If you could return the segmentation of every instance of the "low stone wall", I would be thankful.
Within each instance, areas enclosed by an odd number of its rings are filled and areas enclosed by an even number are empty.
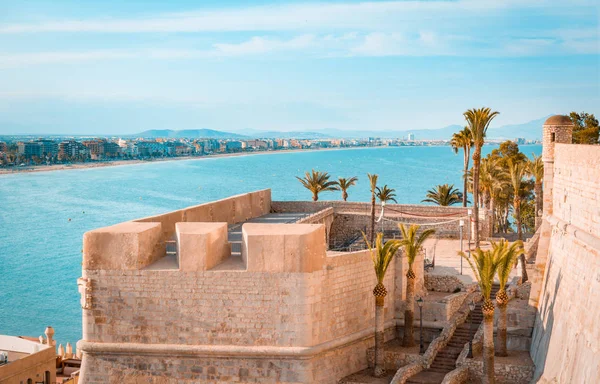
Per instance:
[[[425,281],[425,286],[428,291],[443,292],[453,293],[459,290],[465,290],[465,285],[456,276],[450,275],[437,275],[426,273],[424,277]]]
[[[494,368],[495,384],[529,384],[533,378],[534,371],[535,367],[532,365],[506,364],[498,364],[496,363]],[[479,384],[483,382],[481,377],[483,370],[483,361],[472,359],[467,359],[464,363],[463,367],[468,368],[469,376],[468,383]]]
[[[317,212],[325,208],[330,207],[334,209],[335,217],[332,229],[332,248],[353,238],[363,230],[370,227],[370,215],[371,205],[367,202],[319,201],[315,202],[299,201],[272,201],[271,206],[272,212]],[[451,220],[467,216],[468,208],[458,207],[447,207],[423,205],[388,204],[385,209],[385,217],[395,221],[384,221],[383,226],[384,231],[397,231],[397,222],[416,223],[434,223],[438,222],[443,224],[434,226],[438,237],[459,237],[459,222]],[[376,207],[376,217],[379,217],[381,207],[378,203]],[[377,223],[377,229],[381,230],[381,223]],[[482,220],[482,229],[486,224]]]
[[[386,370],[394,371],[404,366],[421,360],[420,355],[407,353],[403,350],[386,350],[384,357],[384,365]],[[423,340],[426,345],[432,342],[441,333],[441,329],[423,327]],[[370,368],[374,366],[374,348],[367,349],[367,360]],[[417,322],[414,328],[413,337],[417,344],[420,342],[420,330]],[[395,338],[400,341],[403,336],[403,326],[398,326]]]

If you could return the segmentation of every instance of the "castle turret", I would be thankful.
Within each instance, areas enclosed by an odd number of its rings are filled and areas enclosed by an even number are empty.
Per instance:
[[[574,125],[569,116],[559,115],[555,115],[547,119],[543,126],[543,146],[542,159],[544,163],[543,199],[543,208],[544,216],[552,215],[553,210],[552,203],[553,196],[554,150],[555,143],[572,143],[572,134]]]

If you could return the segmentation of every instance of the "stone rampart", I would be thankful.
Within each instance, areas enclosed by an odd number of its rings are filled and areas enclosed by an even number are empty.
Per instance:
[[[131,222],[87,233],[85,237],[83,277],[90,287],[86,294],[83,321],[83,339],[78,345],[85,355],[81,379],[87,383],[134,382],[160,376],[161,382],[174,383],[252,381],[267,383],[335,383],[338,379],[367,366],[367,349],[373,346],[374,302],[372,289],[377,284],[369,251],[348,253],[326,252],[325,241],[326,220],[332,215],[330,209],[304,219],[318,224],[271,224],[247,223],[242,226],[242,256],[246,269],[228,270],[213,267],[230,254],[227,244],[227,222],[171,222],[162,218],[146,222]],[[145,268],[156,258],[153,253],[165,232],[161,226],[173,224],[178,245],[178,263],[172,268]],[[391,338],[395,333],[395,269],[391,268],[384,281],[389,293],[385,308],[386,337]]]
[[[600,232],[600,146],[556,144],[554,148],[554,165],[553,208],[545,218],[546,233],[542,232],[540,244],[544,243],[544,237],[549,237],[547,264],[539,298],[538,313],[535,325],[531,349],[531,355],[536,366],[535,379],[542,383],[594,383],[600,376],[600,331],[596,319],[600,318]],[[538,248],[538,259],[543,250]]]

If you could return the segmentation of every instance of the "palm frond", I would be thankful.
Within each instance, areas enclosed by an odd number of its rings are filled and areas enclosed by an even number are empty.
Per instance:
[[[368,240],[364,232],[362,234],[370,253],[378,283],[383,283],[388,267],[401,245],[399,240],[389,240],[384,243],[383,240],[383,233],[378,233],[375,242],[374,247]]]
[[[428,229],[424,231],[418,236],[417,235],[418,230],[420,229],[420,225],[413,225],[407,226],[403,224],[399,224],[398,228],[399,227],[402,237],[400,241],[406,255],[409,266],[411,268],[418,253],[425,241],[435,233],[435,229]]]
[[[495,257],[499,259],[499,263],[497,273],[500,285],[500,289],[504,290],[511,271],[515,264],[518,257],[524,254],[523,243],[520,241],[515,242],[509,246],[509,243],[504,239],[496,243],[492,242],[492,247]]]
[[[376,187],[376,193],[377,199],[378,197],[381,202],[384,202],[393,201],[397,203],[396,198],[395,189],[387,188],[389,187],[385,184],[382,188]]]
[[[428,190],[426,195],[426,199],[422,200],[422,202],[430,202],[442,206],[450,206],[456,204],[461,203],[463,195],[458,189],[454,188],[454,185],[445,184],[443,185],[438,185],[433,189]]]
[[[494,277],[502,260],[502,259],[494,249],[484,251],[478,248],[468,256],[463,252],[459,252],[459,255],[465,259],[469,264],[474,274],[480,288],[482,294],[485,299],[489,300],[490,298],[492,286],[494,282]]]
[[[378,175],[376,174],[371,174],[367,173],[368,176],[370,184],[370,189],[372,194],[374,194],[376,190],[377,186]]]

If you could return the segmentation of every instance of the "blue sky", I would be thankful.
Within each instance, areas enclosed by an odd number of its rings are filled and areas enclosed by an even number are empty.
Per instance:
[[[395,130],[436,128],[463,123],[462,112],[471,107],[488,106],[501,112],[494,125],[521,123],[555,113],[566,113],[575,110],[600,114],[600,7],[597,0],[550,1],[546,0],[466,0],[458,1],[321,2],[241,1],[56,1],[0,2],[0,134],[27,133],[107,134],[133,133],[148,129],[181,129],[204,128],[234,131],[247,129],[270,130]]]

